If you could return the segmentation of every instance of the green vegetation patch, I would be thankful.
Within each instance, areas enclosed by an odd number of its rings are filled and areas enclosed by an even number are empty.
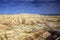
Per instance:
[[[60,19],[58,19],[57,22],[60,22]]]
[[[49,22],[56,22],[53,20],[46,20]]]

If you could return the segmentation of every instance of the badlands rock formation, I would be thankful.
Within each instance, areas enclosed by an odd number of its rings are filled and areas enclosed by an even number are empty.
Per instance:
[[[0,40],[53,40],[57,39],[55,40],[59,39],[60,36],[53,39],[49,37],[53,36],[51,35],[53,34],[49,31],[54,30],[59,30],[59,32],[60,32],[59,28],[60,30],[60,16],[53,16],[55,15],[51,16],[45,15],[31,14],[16,14],[14,15],[0,15]],[[57,35],[57,34],[56,33],[56,35]]]

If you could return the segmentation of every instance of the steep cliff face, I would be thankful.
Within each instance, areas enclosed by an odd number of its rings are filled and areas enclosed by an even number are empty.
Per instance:
[[[55,40],[56,39],[57,40],[57,39],[60,39],[59,37],[60,35],[57,35],[57,34],[59,34],[60,31],[59,28],[60,29],[60,16],[54,16],[54,15],[53,16],[47,16],[47,15],[38,15],[38,14],[15,14],[15,15],[0,15],[0,34],[1,36],[0,36],[0,40]],[[53,36],[55,36],[55,34],[56,34],[57,37],[53,37]],[[54,39],[51,39],[54,38]],[[52,30],[52,31],[51,30]],[[55,32],[56,32],[56,33]],[[54,33],[55,33],[55,34]],[[51,38],[52,37],[52,38]]]

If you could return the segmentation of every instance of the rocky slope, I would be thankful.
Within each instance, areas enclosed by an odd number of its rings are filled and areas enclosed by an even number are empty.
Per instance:
[[[60,30],[59,29],[60,29],[60,16],[55,16],[53,15],[53,16],[47,16],[47,15],[38,15],[38,14],[15,14],[15,15],[0,15],[0,34],[1,36],[0,36],[0,40],[57,40],[60,39],[60,35],[57,35],[58,34],[60,33]],[[51,31],[51,30],[53,30]],[[56,33],[55,33],[56,32]],[[58,32],[59,32],[59,33]],[[54,34],[55,33],[55,34]],[[56,34],[56,35],[55,34]],[[56,37],[55,37],[56,36]],[[51,38],[52,37],[52,38]]]

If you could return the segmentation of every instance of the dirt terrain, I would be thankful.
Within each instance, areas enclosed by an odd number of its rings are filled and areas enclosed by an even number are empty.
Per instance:
[[[59,40],[60,38],[60,34],[59,36],[60,33],[60,29],[59,31],[60,27],[60,16],[55,15],[47,16],[49,15],[45,15],[31,14],[14,14],[16,15],[12,14],[14,15],[0,15],[0,40]]]

